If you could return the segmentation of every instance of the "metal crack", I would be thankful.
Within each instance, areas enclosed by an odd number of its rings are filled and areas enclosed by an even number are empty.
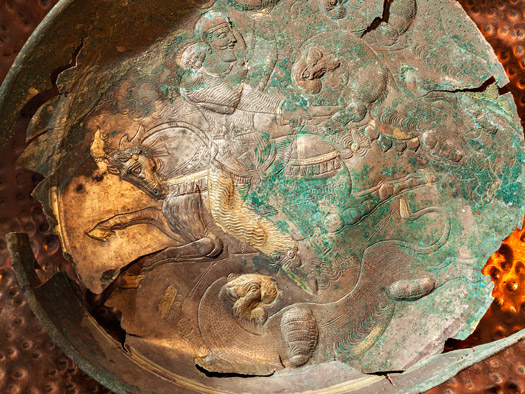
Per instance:
[[[376,17],[368,27],[361,35],[360,38],[363,38],[365,35],[378,28],[380,24],[384,22],[388,23],[390,15],[390,9],[391,3],[395,0],[384,0],[383,11],[383,15],[380,17]]]

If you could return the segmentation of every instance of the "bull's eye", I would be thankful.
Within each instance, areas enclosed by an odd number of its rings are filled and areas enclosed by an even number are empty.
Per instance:
[[[337,5],[337,0],[330,0],[330,4],[333,8],[334,7]]]
[[[137,165],[135,166],[131,168],[130,167],[130,172],[135,175],[140,175],[142,171],[142,167],[139,165]]]

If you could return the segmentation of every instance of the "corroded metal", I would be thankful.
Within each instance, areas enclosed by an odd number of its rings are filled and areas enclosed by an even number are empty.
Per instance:
[[[350,392],[361,394],[373,392],[394,393],[420,393],[452,377],[465,368],[478,362],[501,350],[513,345],[525,337],[525,332],[518,333],[508,338],[489,344],[439,355],[403,373],[390,373],[386,376],[368,375],[353,371],[349,376],[348,371],[342,370],[333,362],[316,367],[313,371],[297,370],[274,375],[270,385],[267,377],[242,377],[226,375],[219,378],[201,376],[199,380],[188,379],[151,363],[127,346],[123,349],[115,346],[115,342],[82,306],[75,295],[78,289],[62,272],[43,284],[34,271],[35,260],[26,234],[10,233],[7,238],[11,257],[19,284],[33,310],[39,314],[45,328],[68,354],[82,369],[117,393],[231,393],[231,390],[256,393],[289,391],[292,385],[294,392],[343,393]],[[324,384],[324,389],[310,390]],[[338,384],[333,383],[338,380],[346,380]]]
[[[174,207],[165,203],[161,209],[150,209],[150,207],[132,212],[128,212],[124,214],[118,214],[105,218],[93,227],[87,228],[84,231],[90,235],[94,240],[101,239],[108,239],[113,236],[112,232],[140,224],[148,224],[158,228],[169,234],[174,233],[185,236],[191,238],[197,236],[187,244],[192,246],[186,249],[170,248],[163,251],[161,255],[152,258],[144,264],[140,265],[141,272],[135,272],[132,268],[123,278],[121,282],[120,289],[129,290],[140,289],[149,277],[142,272],[150,272],[149,268],[154,264],[161,264],[171,260],[175,262],[182,257],[187,259],[202,256],[209,258],[215,258],[219,253],[223,253],[223,249],[224,245],[229,246],[223,239],[212,232],[206,233],[206,228],[213,224],[214,220],[224,232],[224,229],[229,230],[230,234],[246,243],[250,246],[255,247],[272,258],[272,251],[263,249],[264,245],[260,244],[256,235],[254,237],[242,230],[240,234],[235,232],[235,228],[229,228],[224,224],[224,220],[235,220],[236,214],[238,217],[244,215],[244,219],[249,221],[250,217],[250,212],[243,211],[241,206],[238,213],[225,212],[226,217],[221,218],[216,215],[206,219],[206,214],[202,214],[196,219],[196,223],[188,236],[188,229],[181,228],[181,223],[174,223],[174,218],[181,217],[180,208]],[[185,183],[183,187],[178,186],[174,196],[172,196],[166,191],[162,189],[162,184],[163,180],[157,176],[156,168],[157,164],[140,149],[135,148],[146,140],[147,136],[143,138],[140,134],[140,127],[136,137],[140,143],[126,147],[121,145],[116,149],[107,149],[108,144],[104,134],[99,134],[100,141],[91,144],[91,149],[92,157],[98,160],[107,160],[108,167],[107,168],[109,172],[118,173],[131,184],[138,186],[145,192],[149,194],[153,199],[160,199],[164,201],[168,201],[168,199],[183,200],[186,207],[186,209],[200,203],[189,197],[178,198],[179,197],[202,192],[212,193],[213,190],[209,190],[210,181],[202,182],[202,177],[194,177],[190,179],[184,179]],[[306,309],[301,305],[297,305],[297,308],[291,308],[291,314],[284,313],[281,322],[281,334],[290,350],[290,366],[301,366],[306,356],[306,362],[309,362],[311,355],[309,349],[315,349],[320,342],[317,322],[315,318],[312,319],[313,314],[308,303]],[[315,45],[308,49],[294,66],[294,74],[293,79],[298,87],[305,90],[307,93],[316,94],[323,91],[322,83],[331,78],[324,78],[326,74],[337,70],[342,65],[336,65],[337,59],[326,53],[319,46]],[[276,259],[280,265],[283,273],[287,275],[298,287],[303,289],[307,293],[322,290],[326,283],[321,283],[333,281],[333,277],[329,275],[328,277],[322,276],[313,280],[303,273],[297,274],[294,270],[303,266],[300,250],[292,250],[290,254],[287,246],[282,250],[283,256],[277,256]],[[159,294],[159,305],[158,310],[162,318],[168,317],[176,320],[177,327],[181,325],[180,332],[191,334],[181,336],[191,344],[199,340],[198,334],[194,340],[191,333],[195,334],[195,327],[181,322],[189,321],[189,319],[180,318],[180,309],[182,309],[180,298],[181,294],[178,291],[176,286],[171,285],[166,288],[166,292],[162,295]],[[238,304],[243,308],[249,307],[247,311],[234,316],[237,320],[237,322],[246,332],[256,333],[267,328],[264,327],[265,323],[271,324],[271,317],[267,322],[265,315],[266,311],[265,300],[260,290],[255,293],[249,293],[250,303],[254,300],[260,305],[253,307],[249,304]],[[393,298],[395,302],[409,298],[417,298],[421,294],[425,294],[433,289],[435,285],[431,278],[419,278],[414,281],[409,280],[395,281],[389,291],[389,297]],[[348,144],[349,152],[346,160],[356,157],[366,156],[367,152],[375,142],[374,136],[369,141],[353,131],[348,135],[352,140]],[[389,135],[388,127],[373,124],[372,127],[382,133],[376,142],[387,151],[394,152],[393,143],[388,141],[389,138],[396,141],[396,136]],[[304,167],[311,166],[309,160],[306,166],[302,157],[292,158],[289,172],[285,175],[300,176]],[[263,279],[269,276],[262,276],[251,278],[243,277],[242,272],[240,277],[228,279],[228,283],[235,283],[239,280],[243,281],[247,280],[250,285],[254,285],[260,289],[264,286],[265,281],[271,281],[274,279]],[[297,341],[290,337],[288,330],[282,327],[292,327],[291,330],[294,331],[297,324],[301,327],[306,327],[306,331],[300,334],[301,337],[310,338],[306,344],[301,344],[297,345]],[[440,155],[444,154],[445,160],[460,161],[464,159],[462,152],[446,149],[440,149],[435,152],[440,160]],[[151,177],[147,179],[137,180],[141,177],[128,176],[128,172],[125,173],[122,171],[136,168],[137,163],[143,168],[150,169],[149,173],[145,173],[144,178]],[[402,219],[406,219],[410,218],[411,213],[409,205],[405,200],[400,199],[399,204],[399,214]],[[192,82],[190,79],[186,95],[186,101],[198,107],[202,104],[195,100],[195,90],[192,86]],[[410,142],[403,142],[407,145],[396,147],[401,153],[411,149],[421,152],[420,146],[420,141],[415,141],[411,146]],[[101,279],[106,281],[115,276],[114,267],[104,271]],[[211,109],[207,108],[209,117],[206,117],[206,111],[201,109],[208,123],[215,113],[217,113],[216,109]],[[277,232],[273,234],[278,242],[282,242],[282,245],[289,245],[289,240],[278,238],[281,236]],[[330,158],[331,162],[325,165],[328,168],[338,170],[337,165],[333,160],[335,158]],[[336,227],[338,222],[338,217],[330,218],[327,224],[328,227],[332,226],[334,221]],[[211,178],[213,183],[216,179],[220,185],[221,179],[221,174],[217,175],[212,173]],[[319,59],[325,59],[322,64],[314,64],[312,70],[307,69],[313,64],[307,64],[313,60],[319,63]],[[166,305],[177,305],[179,312],[171,311]],[[311,71],[321,77],[309,79],[307,75]],[[78,193],[87,185],[83,184],[75,186]],[[216,339],[211,340],[209,335],[213,336],[217,334],[211,333],[202,335],[208,335],[208,342],[215,342]],[[294,112],[299,112],[299,117],[304,114],[300,113],[301,109],[292,108]],[[244,294],[240,299],[233,299],[234,304],[246,297]],[[180,124],[171,124],[172,130],[180,126]],[[359,102],[363,98],[348,96]],[[122,157],[127,155],[131,158],[122,162]],[[206,360],[204,366],[210,368],[209,360]],[[379,190],[379,194],[386,192],[389,199],[388,190],[384,191]],[[147,92],[148,87],[144,85],[141,89]],[[318,165],[321,170],[323,162],[313,164]],[[237,179],[236,177],[235,182],[241,182],[246,179]],[[218,153],[224,156],[229,156],[219,150]],[[218,209],[220,214],[224,214],[221,209],[220,205]],[[331,19],[335,19],[332,14],[327,14]],[[321,11],[326,12],[326,8],[320,7]],[[386,304],[384,307],[388,311],[390,307]],[[377,89],[381,90],[381,83],[379,83]],[[356,111],[359,117],[359,111],[363,111],[362,108]],[[314,69],[317,65],[321,68],[318,70]],[[163,131],[155,130],[151,134]],[[220,299],[220,290],[216,296]],[[207,330],[201,327],[201,333]],[[208,82],[213,86],[213,79]],[[175,214],[168,211],[175,209]],[[274,300],[267,305],[271,307]],[[216,310],[212,305],[211,311]],[[271,109],[272,104],[267,102]],[[383,308],[383,304],[379,303],[380,307]],[[313,162],[317,159],[314,155]],[[233,205],[233,210],[238,209]],[[336,271],[335,276],[340,276]],[[327,158],[331,152],[327,152]],[[263,161],[262,166],[267,165]],[[148,243],[147,238],[143,242]],[[224,345],[218,344],[219,348]],[[371,104],[378,100],[376,98]],[[365,288],[368,283],[365,281]],[[297,120],[292,117],[292,121]],[[191,127],[186,127],[186,129],[191,129]],[[352,283],[352,279],[347,283]],[[358,347],[358,352],[362,350]],[[180,57],[184,58],[183,53]],[[301,361],[294,362],[296,359]],[[245,9],[241,7],[244,13]],[[245,174],[236,174],[241,176]],[[188,249],[191,253],[188,255]],[[117,296],[117,300],[119,296],[117,291]],[[258,370],[254,373],[260,373]],[[373,92],[371,97],[374,98]],[[313,143],[318,144],[315,140]],[[200,170],[195,173],[199,174]],[[293,126],[294,122],[290,122]],[[116,162],[117,158],[120,162]],[[215,180],[212,178],[216,176]]]
[[[44,17],[58,1],[56,0],[34,0],[30,1],[5,1],[0,6],[0,51],[1,55],[0,66],[0,81],[3,81],[4,78],[16,57],[27,39]]]

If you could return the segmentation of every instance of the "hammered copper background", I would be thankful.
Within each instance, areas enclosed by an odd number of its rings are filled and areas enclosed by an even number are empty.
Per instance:
[[[31,114],[37,108],[26,108],[17,125],[16,135],[0,153],[0,393],[108,393],[110,392],[85,375],[54,345],[31,312],[17,286],[7,256],[4,234],[10,231],[21,231],[29,233],[34,251],[41,266],[43,276],[50,275],[64,263],[57,238],[49,233],[49,227],[39,206],[30,196],[31,190],[42,178],[16,166],[15,161],[24,148],[24,133]],[[525,0],[460,0],[462,4],[495,49],[511,80],[507,88],[514,95],[523,124],[525,124]],[[429,393],[525,393],[525,341],[495,356],[466,370],[455,378],[430,391]],[[25,41],[46,13],[50,10],[57,0],[0,0],[0,83]],[[474,334],[465,341],[448,341],[447,350],[484,343],[509,335],[525,326],[525,305],[516,313],[503,311],[495,302]],[[507,258],[514,258],[512,252],[507,252]],[[525,251],[525,241],[519,247]]]
[[[503,64],[511,81],[507,88],[514,96],[523,125],[525,126],[525,0],[462,0],[460,2],[494,48],[500,60]],[[467,369],[454,378],[427,393],[427,394],[484,393],[525,393],[525,340],[485,361]],[[516,312],[512,312],[494,302],[474,333],[465,341],[449,341],[445,349],[450,350],[485,343],[507,336],[525,327],[525,305],[521,304]],[[514,267],[513,262],[525,253],[525,238],[521,235],[509,249],[507,241],[499,251],[503,257],[503,265],[508,271]],[[522,277],[521,283],[508,287],[506,297],[510,299],[515,298],[513,293],[520,292],[525,295],[525,281]]]
[[[10,231],[21,231],[29,233],[32,240],[33,251],[37,254],[39,261],[48,272],[52,272],[62,259],[57,238],[49,233],[49,227],[39,205],[30,196],[31,189],[42,179],[37,175],[15,166],[16,159],[24,148],[24,133],[33,109],[28,108],[17,124],[16,137],[7,144],[0,154],[0,393],[21,393],[25,394],[48,393],[109,393],[109,391],[87,376],[59,350],[44,331],[26,303],[16,284],[7,256],[4,234]],[[0,0],[0,81],[3,80],[11,64],[26,40],[41,20],[57,1],[53,0]]]

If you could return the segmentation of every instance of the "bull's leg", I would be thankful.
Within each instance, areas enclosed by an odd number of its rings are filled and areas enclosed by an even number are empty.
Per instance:
[[[387,181],[382,181],[373,187],[354,194],[357,202],[347,209],[344,214],[344,223],[350,225],[354,225],[373,212],[378,207],[390,199],[407,191],[412,190],[423,185],[428,185],[436,182],[435,176],[423,170],[399,179],[395,179]]]
[[[189,243],[177,246],[169,247],[151,256],[144,259],[143,267],[142,271],[148,271],[159,265],[170,263],[185,262],[190,259],[205,258],[213,258],[220,254],[223,248],[222,242],[212,234],[210,235]]]
[[[119,214],[98,223],[97,225],[87,232],[88,236],[99,241],[106,241],[118,230],[123,230],[134,225],[145,224],[151,225],[157,228],[169,237],[173,239],[177,239],[174,234],[169,228],[167,223],[160,209],[153,207],[149,207],[144,209],[123,214]]]

